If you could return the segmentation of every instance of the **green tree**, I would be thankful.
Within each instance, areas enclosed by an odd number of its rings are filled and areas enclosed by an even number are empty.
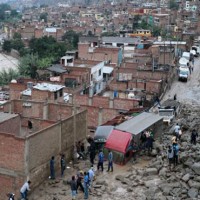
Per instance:
[[[19,73],[18,71],[11,68],[7,69],[9,70],[2,69],[4,70],[0,72],[0,85],[5,85],[9,83],[10,81],[19,77]]]
[[[79,38],[81,34],[79,33],[74,32],[76,31],[70,30],[66,32],[63,36],[62,40],[66,41],[68,45],[68,47],[72,47],[70,48],[75,49],[78,47]]]
[[[10,53],[12,48],[12,46],[11,41],[7,40],[5,40],[2,47],[3,51],[8,52],[6,53]]]
[[[46,36],[38,39],[36,38],[32,38],[29,43],[29,47],[34,54],[38,54],[39,59],[44,58],[46,58],[51,57],[53,62],[57,61],[61,56],[64,56],[67,49],[67,47],[65,43],[60,43],[56,41],[53,37],[48,37]]]
[[[21,39],[22,37],[20,33],[16,32],[14,32],[13,37],[13,39]]]
[[[6,16],[5,11],[10,10],[11,10],[11,8],[8,4],[2,3],[4,4],[0,4],[0,20],[2,20],[2,21],[6,19]]]
[[[18,66],[19,74],[23,76],[28,77],[35,78],[36,76],[36,72],[38,64],[38,56],[37,54],[33,55],[35,54],[28,54],[26,55],[21,58]]]
[[[133,19],[133,30],[137,29],[139,26],[139,22],[141,19],[142,18],[138,15],[135,15]]]
[[[41,13],[40,16],[40,20],[44,20],[45,24],[47,21],[48,17],[48,13]]]
[[[41,69],[45,69],[51,65],[54,60],[54,58],[52,57],[45,57],[47,58],[42,58],[38,60],[38,67],[36,68]]]
[[[12,48],[18,51],[19,51],[24,48],[24,44],[22,40],[20,39],[14,39],[16,40],[12,40],[11,43]]]
[[[152,34],[154,37],[161,36],[161,28],[160,28],[156,26],[155,25],[152,29]]]

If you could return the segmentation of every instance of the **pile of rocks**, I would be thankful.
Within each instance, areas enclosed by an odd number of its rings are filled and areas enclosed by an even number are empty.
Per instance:
[[[173,199],[177,200],[181,199],[190,200],[200,199],[200,147],[199,140],[195,146],[190,144],[190,134],[192,129],[195,128],[198,132],[199,128],[199,124],[200,116],[197,110],[193,111],[188,109],[185,107],[181,114],[178,120],[173,124],[179,123],[183,129],[184,133],[180,141],[178,142],[180,147],[179,158],[179,165],[171,170],[168,165],[167,154],[167,148],[170,143],[171,145],[171,138],[173,133],[173,129],[174,128],[170,127],[163,132],[162,136],[159,141],[156,141],[152,155],[155,156],[151,161],[147,168],[143,169],[137,169],[133,166],[130,172],[125,176],[120,175],[116,176],[116,180],[120,181],[122,185],[127,185],[127,193],[131,193],[132,199],[145,200],[173,200]]]

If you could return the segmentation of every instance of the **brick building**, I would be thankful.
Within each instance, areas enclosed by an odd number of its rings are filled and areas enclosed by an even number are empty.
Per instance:
[[[16,101],[12,101],[4,105],[4,112],[0,112],[0,181],[0,200],[6,199],[4,194],[13,191],[18,199],[19,195],[19,190],[25,180],[30,179],[33,183],[31,187],[33,188],[43,182],[49,175],[49,159],[54,155],[56,159],[56,169],[59,165],[59,155],[61,152],[66,154],[67,158],[71,158],[73,149],[73,145],[75,141],[85,139],[87,132],[87,118],[86,116],[87,112],[78,110],[74,111],[69,105],[68,109],[62,109],[62,105],[54,104],[49,104],[42,102],[35,102],[18,100]],[[60,110],[63,110],[62,114],[59,111],[58,106],[60,106]],[[74,117],[73,112],[76,112]],[[32,127],[29,126],[31,122]]]

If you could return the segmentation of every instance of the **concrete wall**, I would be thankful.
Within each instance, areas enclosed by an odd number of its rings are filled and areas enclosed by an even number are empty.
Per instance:
[[[38,185],[50,175],[49,162],[52,156],[56,156],[56,166],[58,170],[60,164],[59,159],[59,155],[61,152],[65,154],[68,159],[71,159],[73,146],[74,142],[74,126],[75,128],[77,141],[82,140],[86,138],[87,130],[87,111],[84,111],[77,114],[75,118],[73,116],[66,119],[62,120],[56,124],[49,127],[31,135],[27,138],[26,145],[27,150],[26,154],[30,156],[26,156],[27,167],[29,172],[28,175],[33,182],[34,186]],[[75,119],[76,123],[74,125],[73,121]]]

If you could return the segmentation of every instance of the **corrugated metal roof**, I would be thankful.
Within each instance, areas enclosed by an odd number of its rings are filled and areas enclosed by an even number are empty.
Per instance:
[[[46,83],[39,83],[36,85],[32,87],[35,89],[42,90],[43,91],[47,91],[54,92],[59,90],[65,87],[66,86],[61,85]]]
[[[136,38],[122,37],[102,37],[102,42],[105,43],[121,43],[125,44],[123,43],[133,44],[140,43],[141,39],[140,41],[140,38]]]
[[[111,67],[104,66],[103,69],[103,73],[110,74],[111,74],[114,69],[115,68]]]
[[[138,115],[139,116],[133,117],[133,118],[129,120],[124,122],[116,127],[116,129],[123,131],[129,132],[133,134],[134,135],[136,135],[140,133],[148,128],[155,123],[161,120],[162,120],[163,117],[162,117],[157,114],[153,113],[144,112]]]
[[[60,73],[64,73],[68,71],[61,65],[57,64],[55,65],[50,66],[52,67],[47,68],[47,70],[54,72]]]
[[[57,28],[46,28],[45,31],[51,33],[56,33]]]
[[[114,126],[98,126],[95,132],[94,139],[96,142],[105,142],[110,134],[114,128]]]
[[[33,91],[29,88],[21,92],[21,94],[27,96],[31,96],[32,92]]]

